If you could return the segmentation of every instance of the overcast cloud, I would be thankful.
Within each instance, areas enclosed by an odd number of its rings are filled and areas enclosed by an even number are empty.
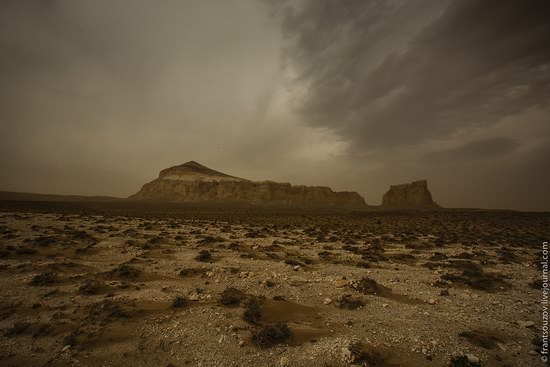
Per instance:
[[[277,0],[190,0],[186,1],[114,0],[5,0],[0,3],[0,170],[0,190],[48,193],[129,196],[166,167],[193,160],[227,173],[252,179],[269,179],[358,191],[370,204],[378,204],[388,185],[426,178],[436,201],[445,206],[550,210],[547,182],[550,176],[550,3],[545,0],[416,0]]]

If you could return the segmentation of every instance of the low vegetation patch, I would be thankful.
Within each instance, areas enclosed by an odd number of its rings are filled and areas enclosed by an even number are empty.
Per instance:
[[[25,322],[16,322],[13,326],[13,327],[7,330],[4,334],[5,337],[13,337],[21,334],[27,330],[29,328],[30,324]]]
[[[177,296],[172,300],[171,307],[174,308],[181,308],[186,306],[188,302],[187,298],[181,296]]]
[[[340,297],[338,299],[336,303],[339,308],[354,310],[359,308],[365,305],[364,301],[361,299],[348,294]]]
[[[280,323],[275,324],[262,326],[262,327],[252,332],[251,340],[257,346],[265,348],[284,343],[291,339],[292,335],[292,332],[286,323]]]
[[[373,279],[369,277],[363,277],[357,284],[356,288],[359,292],[370,295],[374,295],[389,291],[392,291],[388,288],[383,286],[378,283]]]
[[[510,285],[500,276],[488,273],[478,269],[465,269],[460,275],[456,274],[448,273],[441,276],[442,280],[458,284],[462,284],[470,287],[476,289],[490,292],[505,289],[509,289]]]
[[[100,284],[91,281],[87,281],[81,285],[78,289],[78,293],[84,295],[95,295],[99,293],[101,287]]]
[[[37,275],[33,277],[30,283],[30,285],[35,286],[45,286],[53,284],[58,282],[59,281],[57,277],[56,273],[50,272],[44,272],[44,273]]]
[[[226,288],[222,293],[219,300],[220,304],[224,305],[225,306],[236,306],[240,305],[241,301],[245,300],[248,296],[243,292],[235,288]]]
[[[374,367],[379,366],[386,366],[385,361],[382,355],[375,351],[367,350],[359,343],[352,343],[348,348],[351,353],[351,357],[353,365]]]
[[[109,273],[112,276],[121,278],[134,279],[138,277],[140,272],[139,270],[127,264],[122,264],[112,269]]]
[[[212,256],[211,255],[210,251],[206,250],[201,250],[195,258],[195,260],[203,262],[207,262],[210,261]]]
[[[452,358],[449,367],[481,367],[481,363],[476,363],[470,362],[466,356],[459,356],[461,357],[456,357]]]
[[[261,321],[260,303],[257,299],[252,299],[247,302],[245,309],[243,313],[243,319],[249,323],[254,324],[259,324]]]

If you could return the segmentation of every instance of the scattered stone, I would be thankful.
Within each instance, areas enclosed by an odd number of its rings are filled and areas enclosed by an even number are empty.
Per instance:
[[[465,354],[466,357],[470,363],[479,363],[480,361],[479,357],[473,354]]]
[[[286,367],[290,366],[290,361],[288,357],[284,356],[282,357],[281,358],[279,364],[282,367]]]
[[[193,293],[187,298],[191,301],[199,301],[200,299],[200,295],[197,293]]]
[[[436,303],[435,299],[429,299],[427,302],[428,304],[433,305]]]
[[[330,298],[325,298],[323,302],[324,305],[328,305],[333,302],[332,301]]]
[[[334,282],[335,286],[339,288],[347,286],[349,283],[348,281],[343,279],[339,279]]]
[[[353,360],[352,355],[352,353],[350,349],[346,347],[343,347],[341,350],[341,354],[343,361],[348,363],[352,361]]]
[[[535,322],[531,321],[522,321],[520,320],[515,322],[520,326],[527,328],[531,327],[535,325]]]
[[[506,351],[508,349],[504,343],[498,342],[496,343],[500,350],[501,349],[502,351]]]

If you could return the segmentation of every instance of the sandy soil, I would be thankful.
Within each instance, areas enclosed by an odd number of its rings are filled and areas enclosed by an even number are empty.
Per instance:
[[[424,213],[320,213],[206,209],[174,211],[93,210],[88,207],[24,205],[20,210],[12,204],[0,206],[0,366],[453,366],[541,366],[537,337],[541,332],[540,252],[543,240],[548,240],[550,214],[472,211]]]

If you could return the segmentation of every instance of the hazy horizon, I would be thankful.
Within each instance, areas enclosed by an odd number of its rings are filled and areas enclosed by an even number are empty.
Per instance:
[[[301,185],[328,186],[337,191],[357,191],[371,205],[377,205],[390,186],[425,178],[435,201],[443,206],[550,211],[548,189],[550,150],[550,3],[543,0],[518,1],[422,0],[417,2],[368,0],[362,1],[309,0],[161,1],[6,0],[0,4],[0,74],[1,168],[0,190],[49,194],[129,196],[158,176],[159,170],[193,160],[217,171],[253,180],[271,180]]]

